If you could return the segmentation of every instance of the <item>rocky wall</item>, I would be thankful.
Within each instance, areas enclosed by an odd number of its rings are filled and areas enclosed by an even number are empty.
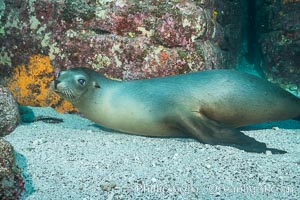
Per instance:
[[[202,0],[194,1],[190,0],[180,1],[174,0],[170,1],[152,0],[148,1],[126,0],[87,0],[83,1],[75,0],[41,0],[15,1],[5,0],[0,2],[0,41],[1,45],[0,54],[0,76],[7,77],[6,81],[15,96],[20,97],[20,88],[27,88],[27,91],[33,88],[34,94],[25,93],[17,100],[23,105],[34,105],[60,107],[60,111],[70,110],[62,108],[63,101],[48,97],[49,91],[44,87],[50,83],[48,79],[60,70],[78,66],[83,66],[92,68],[108,76],[124,80],[163,76],[207,69],[233,68],[241,57],[242,30],[244,15],[244,11],[240,0]],[[46,82],[38,83],[32,79],[24,79],[16,85],[17,80],[22,73],[31,76],[31,61],[37,56],[41,57],[46,56],[54,72],[43,73],[46,63],[42,60],[34,67],[40,67],[34,70],[40,73],[37,77]],[[37,94],[42,95],[37,98]]]
[[[260,58],[260,62],[259,65],[267,78],[271,81],[279,84],[283,87],[299,95],[300,95],[300,0],[265,0],[263,1],[256,1],[256,17],[257,25],[256,29],[258,37],[258,42]]]
[[[14,151],[12,145],[3,138],[5,136],[11,133],[16,128],[20,121],[20,115],[18,106],[16,102],[9,89],[0,85],[0,200],[15,200],[19,199],[24,189],[24,182],[21,173],[20,169],[16,165],[16,163]]]

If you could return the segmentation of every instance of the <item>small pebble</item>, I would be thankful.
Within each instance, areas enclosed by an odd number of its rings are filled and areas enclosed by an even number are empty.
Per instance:
[[[151,180],[153,183],[157,182],[157,179],[156,178],[152,178]]]
[[[211,165],[210,166],[209,164],[204,166],[209,169],[211,168]]]
[[[104,191],[108,191],[109,192],[110,191],[116,187],[116,183],[112,181],[106,181],[100,185],[101,189]]]

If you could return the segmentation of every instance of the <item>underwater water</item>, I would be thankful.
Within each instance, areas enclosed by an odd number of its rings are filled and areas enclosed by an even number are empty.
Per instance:
[[[233,69],[254,75],[273,83],[300,98],[300,30],[300,2],[296,0],[269,1],[261,0],[159,1],[114,0],[98,1],[75,0],[53,1],[21,1],[1,0],[0,5],[0,84],[8,87],[19,105],[23,106],[20,111],[27,114],[20,125],[11,133],[3,138],[13,145],[16,157],[16,163],[20,167],[25,184],[25,189],[20,199],[28,200],[67,199],[300,199],[300,120],[289,120],[252,125],[240,128],[243,133],[264,143],[269,147],[288,152],[284,154],[273,154],[270,150],[263,153],[251,153],[228,146],[204,144],[190,138],[156,138],[125,134],[102,127],[78,114],[78,110],[69,102],[61,98],[48,88],[50,83],[59,76],[59,71],[77,67],[85,67],[96,71],[114,80],[130,81],[136,79],[147,79],[208,70]],[[278,99],[264,103],[266,108],[256,111],[257,115],[276,103]],[[0,199],[5,197],[10,198],[8,190],[0,190]],[[133,108],[128,101],[122,109]],[[100,90],[105,90],[98,83],[93,84]],[[167,110],[167,106],[161,103],[161,110]],[[116,98],[125,101],[124,96],[120,95]],[[138,104],[132,110],[136,110],[142,106]],[[131,120],[129,115],[121,121]],[[289,104],[282,111],[288,110]],[[113,119],[116,115],[108,115]],[[221,86],[218,90],[223,91]]]

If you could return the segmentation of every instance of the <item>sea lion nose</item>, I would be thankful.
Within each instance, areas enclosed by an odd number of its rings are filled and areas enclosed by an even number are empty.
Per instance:
[[[56,80],[54,80],[54,88],[57,89],[57,85],[62,81]]]

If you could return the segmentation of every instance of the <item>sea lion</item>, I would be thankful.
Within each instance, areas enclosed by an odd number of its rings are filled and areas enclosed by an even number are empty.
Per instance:
[[[259,142],[234,128],[257,123],[289,119],[300,116],[300,100],[295,96],[275,85],[252,75],[232,70],[214,70],[152,79],[125,81],[118,81],[110,79],[87,68],[74,68],[66,71],[61,71],[58,76],[51,84],[52,89],[63,98],[69,101],[85,116],[96,123],[105,127],[127,133],[148,136],[168,137],[173,136],[188,136],[193,137],[204,143],[234,146],[249,152],[265,152],[270,149],[273,153],[281,153],[285,151],[267,148],[265,143]]]

